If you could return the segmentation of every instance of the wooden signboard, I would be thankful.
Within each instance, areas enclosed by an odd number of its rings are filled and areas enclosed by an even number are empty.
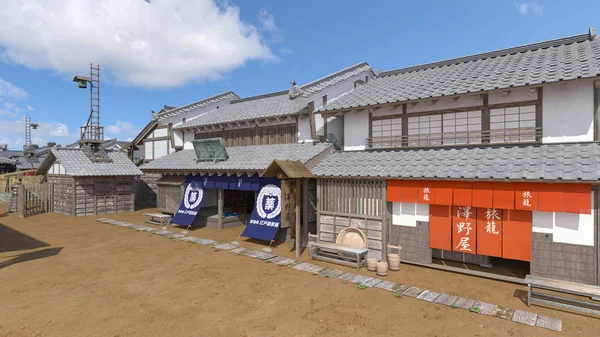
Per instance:
[[[294,180],[281,180],[282,204],[281,224],[281,228],[292,228],[292,238],[294,237],[294,233],[296,218],[296,201],[295,184]]]

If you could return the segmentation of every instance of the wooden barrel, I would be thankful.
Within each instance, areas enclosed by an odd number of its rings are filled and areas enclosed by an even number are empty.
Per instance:
[[[377,263],[376,268],[376,274],[380,276],[386,276],[388,273],[388,263],[386,262],[381,261]]]

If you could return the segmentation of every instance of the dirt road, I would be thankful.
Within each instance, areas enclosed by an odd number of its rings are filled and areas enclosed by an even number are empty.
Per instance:
[[[261,336],[554,336],[596,336],[600,330],[600,320],[593,318],[536,307],[528,310],[563,319],[563,332],[559,333],[425,302],[374,289],[360,290],[354,285],[302,272],[198,245],[181,242],[154,235],[97,223],[93,217],[73,218],[55,214],[48,214],[22,219],[12,215],[1,217],[6,205],[0,205],[0,336]],[[518,309],[527,308],[514,293],[524,289],[520,286],[417,267],[403,265],[401,271],[387,277],[392,280],[434,290],[478,299]],[[238,236],[240,229],[220,231],[199,228],[192,235],[230,242]],[[141,212],[110,217],[141,224]],[[290,245],[275,247],[275,254],[293,257]],[[263,246],[242,241],[242,246],[255,249]]]

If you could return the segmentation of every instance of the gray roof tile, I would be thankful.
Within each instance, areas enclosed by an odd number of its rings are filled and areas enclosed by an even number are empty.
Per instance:
[[[176,116],[180,114],[189,112],[198,109],[202,108],[213,103],[218,102],[225,99],[233,99],[240,98],[234,92],[230,91],[224,93],[207,98],[193,103],[188,104],[184,106],[171,109],[162,112],[158,114],[159,120],[164,120],[164,119]]]
[[[92,162],[81,149],[63,148],[51,149],[52,155],[64,166],[67,173],[72,176],[130,176],[141,175],[142,173],[135,165],[132,161],[130,161],[125,153],[119,152],[107,151],[108,156],[112,159],[112,162]]]
[[[322,78],[301,86],[303,92],[303,96],[292,99],[288,96],[289,91],[287,90],[256,96],[231,101],[229,105],[221,107],[205,114],[201,115],[175,127],[175,129],[182,129],[205,125],[216,124],[270,117],[290,115],[299,113],[306,109],[308,102],[305,98],[313,96],[322,91],[361,73],[371,71],[371,68],[366,61],[342,70]]]
[[[284,144],[264,145],[241,147],[234,147],[226,148],[230,159],[220,162],[204,162],[196,163],[196,154],[194,150],[185,150],[170,154],[155,160],[140,167],[143,170],[193,170],[197,171],[208,170],[240,170],[257,171],[266,169],[269,164],[275,159],[284,160],[299,160],[305,163],[321,153],[332,147],[330,144],[322,143],[316,144]]]
[[[316,176],[347,177],[386,177],[395,178],[462,179],[475,180],[479,179],[504,180],[539,180],[594,181],[600,180],[600,143],[591,142],[587,143],[577,143],[526,145],[423,149],[405,149],[390,151],[358,151],[336,152],[317,164],[312,171]]]
[[[232,101],[228,105],[199,116],[175,127],[175,129],[181,129],[204,125],[216,124],[223,123],[261,118],[289,115],[298,113],[306,107],[306,101],[299,99],[289,99],[288,90],[249,98]]]
[[[379,104],[405,101],[515,87],[582,78],[594,77],[600,74],[600,38],[590,39],[589,34],[575,36],[512,48],[406,68],[381,73],[376,79],[331,102],[318,110],[326,111],[360,107]]]

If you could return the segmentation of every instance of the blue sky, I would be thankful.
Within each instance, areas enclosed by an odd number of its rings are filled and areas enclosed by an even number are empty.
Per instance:
[[[149,3],[143,0],[16,0],[3,5],[0,15],[0,142],[15,148],[22,146],[24,135],[23,117],[28,114],[41,125],[33,134],[34,142],[42,145],[49,141],[66,144],[76,140],[79,127],[86,122],[89,107],[89,91],[78,89],[71,80],[74,73],[89,74],[89,62],[100,63],[102,70],[101,104],[101,121],[108,137],[131,139],[149,121],[151,109],[158,111],[164,105],[180,106],[212,95],[231,90],[244,97],[290,88],[290,80],[305,83],[362,61],[368,61],[373,68],[386,70],[567,36],[586,33],[590,25],[600,29],[600,1],[491,1],[352,1],[348,0],[262,1],[153,0]]]

